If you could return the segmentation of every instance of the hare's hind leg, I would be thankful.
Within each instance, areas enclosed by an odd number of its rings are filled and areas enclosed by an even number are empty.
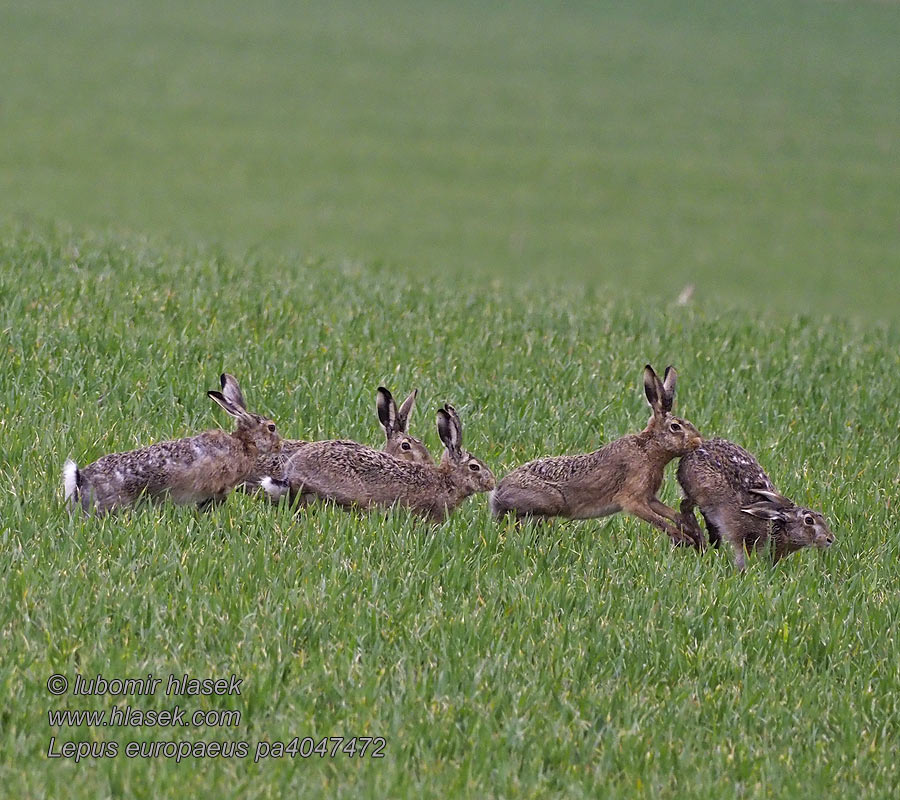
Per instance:
[[[205,513],[210,511],[215,507],[222,505],[225,501],[227,497],[227,492],[226,494],[216,495],[205,499],[197,503],[197,509],[200,511]]]
[[[703,533],[696,518],[694,511],[696,507],[692,500],[685,496],[680,505],[680,512],[677,520],[680,526],[691,531],[692,536],[698,541],[702,541],[703,537]]]
[[[720,527],[715,523],[711,517],[701,511],[701,515],[703,518],[706,525],[710,546],[717,549],[721,547],[722,537]]]
[[[729,542],[732,547],[735,565],[739,571],[744,571],[746,567],[747,542],[745,542],[744,530],[744,521],[739,513],[727,506],[714,506],[703,514],[707,524],[711,540],[715,536],[719,541],[723,539]]]
[[[505,484],[501,482],[500,486],[491,493],[490,505],[493,515],[499,518],[510,512],[514,513],[518,519],[529,517],[548,517],[564,515],[566,507],[565,499],[561,491],[551,485],[543,483],[533,483],[523,486]]]

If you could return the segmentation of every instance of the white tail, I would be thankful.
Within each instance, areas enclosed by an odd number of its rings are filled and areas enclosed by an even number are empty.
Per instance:
[[[69,459],[64,463],[63,476],[63,481],[65,501],[74,503],[77,490],[77,486],[78,470],[77,465],[73,460]]]
[[[277,481],[269,476],[265,476],[260,481],[259,485],[267,494],[271,501],[277,502],[288,493],[289,489],[288,485],[282,481]]]

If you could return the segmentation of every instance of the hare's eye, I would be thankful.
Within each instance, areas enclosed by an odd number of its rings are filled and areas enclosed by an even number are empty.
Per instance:
[[[814,520],[812,516],[810,515],[806,515],[804,519],[804,523],[809,526],[813,526],[814,524]]]
[[[404,441],[401,445],[401,449],[405,451],[411,450],[411,446],[409,442]]]
[[[268,427],[269,432],[275,432],[276,428],[275,424],[274,423],[270,423],[267,427]]]
[[[673,421],[670,425],[670,430],[673,432],[679,432],[682,430],[682,426],[678,423]]]
[[[480,466],[476,463],[473,462],[469,464],[469,468],[471,471],[476,472],[480,471]]]

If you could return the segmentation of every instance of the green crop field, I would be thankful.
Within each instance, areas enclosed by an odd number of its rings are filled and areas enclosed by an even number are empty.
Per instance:
[[[900,530],[896,515],[900,484],[900,271],[900,8],[887,3],[424,4],[422,3],[0,3],[0,688],[0,795],[18,798],[381,797],[894,797],[900,781]],[[679,368],[678,414],[753,451],[785,495],[825,513],[838,539],[829,551],[802,550],[776,566],[757,556],[738,574],[727,551],[673,551],[663,534],[631,517],[517,526],[491,519],[484,494],[470,498],[442,525],[427,524],[402,510],[350,514],[325,505],[295,513],[238,493],[210,512],[162,504],[100,519],[68,515],[62,501],[61,465],[231,423],[205,395],[225,369],[240,379],[251,410],[271,416],[288,438],[350,438],[380,446],[374,389],[420,390],[411,428],[438,455],[435,409],[451,401],[461,414],[465,445],[499,476],[537,455],[586,451],[646,425],[641,373],[644,363]],[[239,696],[75,696],[75,676],[238,678]],[[50,723],[57,710],[109,710],[110,706],[240,712],[229,724],[149,727]],[[254,756],[292,739],[384,737],[383,759],[345,752]],[[127,756],[127,746],[247,742],[247,756]],[[96,757],[60,758],[66,742],[92,742]],[[672,463],[660,497],[679,502]],[[50,676],[65,675],[70,691],[51,695]]]
[[[491,275],[518,271],[589,280],[609,291],[631,288],[673,297],[690,281],[700,298],[775,307],[785,311],[874,313],[884,320],[900,313],[897,284],[900,193],[900,10],[892,3],[777,0],[608,3],[347,2],[161,2],[0,2],[0,213],[195,241],[396,264],[400,267]]]

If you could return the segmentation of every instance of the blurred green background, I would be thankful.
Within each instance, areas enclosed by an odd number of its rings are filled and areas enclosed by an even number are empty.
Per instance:
[[[0,2],[0,219],[147,233],[180,242],[381,261],[402,271],[438,270],[505,281],[522,272],[668,301],[693,283],[696,303],[892,319],[900,309],[900,10],[896,4],[851,2],[428,3],[387,0],[365,3],[143,2]]]

